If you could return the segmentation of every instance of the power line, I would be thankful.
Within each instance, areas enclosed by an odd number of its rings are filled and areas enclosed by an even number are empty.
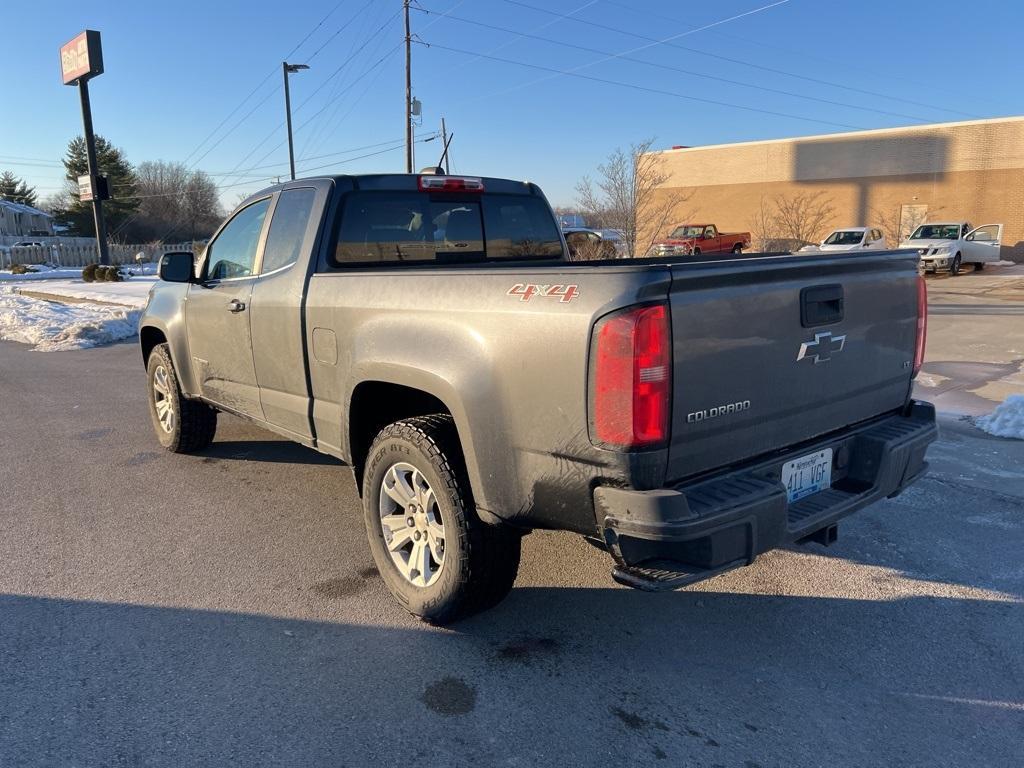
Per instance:
[[[223,127],[232,116],[237,113],[252,96],[272,77],[276,74],[278,68],[274,67],[245,98],[199,143],[182,161],[187,164],[190,158],[211,138]],[[346,0],[340,0],[313,28],[284,58],[285,61],[306,42]],[[199,162],[200,158],[195,164]]]
[[[852,65],[848,60],[844,61],[809,53],[805,51],[767,43],[763,41],[724,32],[717,31],[712,33],[731,40],[817,61],[832,64],[837,64],[852,70],[864,72],[874,76],[900,80],[924,88],[933,88],[934,84],[925,83],[905,77],[898,73],[890,72],[881,72],[861,66]],[[683,20],[662,14],[647,11],[646,16],[688,26],[693,25]],[[599,0],[605,4],[633,12],[635,8],[615,0]],[[970,117],[981,117],[970,113],[944,108],[944,110],[952,113]],[[992,104],[998,103],[989,99],[984,99]],[[933,109],[940,109],[936,107],[929,107]]]
[[[865,127],[792,114],[689,95],[671,91],[588,75],[570,70],[560,70],[555,68],[488,55],[433,43],[420,43],[428,47],[487,59],[499,62],[543,71],[560,76],[568,76],[609,85],[613,85],[650,93],[678,98],[691,101],[781,117],[852,129],[864,129]]]
[[[623,55],[610,54],[606,51],[564,41],[527,33],[457,16],[449,15],[450,19],[479,27],[512,34],[568,48],[615,58],[656,68],[729,84],[821,103],[880,114],[888,116],[904,118],[920,122],[929,122],[925,118],[837,101],[735,80],[658,63]],[[431,12],[422,9],[426,14]]]
[[[867,95],[940,111],[944,111],[976,118],[976,115],[899,97],[820,79],[758,64],[682,45],[672,42],[662,41],[640,34],[585,19],[571,18],[576,23],[624,35],[649,42],[653,45],[663,45],[695,54],[805,81]],[[558,12],[517,0],[503,0],[503,2],[562,18],[568,18]],[[687,35],[695,33],[707,27],[698,27],[681,34]],[[634,49],[625,53],[633,53],[640,49]]]
[[[346,65],[350,62],[395,18],[402,12],[400,8],[366,40],[358,49],[354,51],[303,101],[299,104],[295,111],[297,113],[321,90],[335,77],[343,70]],[[249,169],[240,167],[250,158],[282,127],[283,123],[278,123],[263,139],[250,150],[248,154],[237,163],[234,170],[245,171]],[[370,0],[360,11],[360,13],[365,11],[374,0]],[[299,126],[299,130],[307,124],[308,120]],[[262,162],[270,153],[256,162]],[[275,151],[281,144],[271,150],[271,152]],[[319,110],[314,116],[320,113]]]

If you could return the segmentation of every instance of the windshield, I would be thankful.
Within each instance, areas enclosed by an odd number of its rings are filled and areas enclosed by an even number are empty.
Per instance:
[[[694,238],[699,237],[703,234],[704,226],[683,225],[676,228],[670,235],[671,238],[681,239],[682,238]]]
[[[554,217],[542,199],[534,196],[496,194],[470,195],[415,192],[366,192],[350,192],[346,198],[335,249],[335,261],[340,264],[387,262],[391,261],[412,262],[434,261],[456,263],[501,259],[559,258],[563,256],[562,243]]]
[[[864,237],[864,233],[859,231],[834,231],[824,242],[825,245],[856,245],[860,243]]]
[[[911,236],[911,240],[926,239],[940,239],[957,240],[960,234],[960,225],[956,224],[926,224],[918,227]]]

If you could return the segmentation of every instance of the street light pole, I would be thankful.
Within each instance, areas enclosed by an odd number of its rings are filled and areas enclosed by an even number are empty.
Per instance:
[[[295,168],[292,125],[290,99],[289,78],[289,74],[297,72],[301,70],[308,69],[308,65],[302,64],[290,64],[286,62],[282,62],[282,69],[283,73],[286,113],[287,133],[290,169],[290,176],[291,180],[295,180]]]

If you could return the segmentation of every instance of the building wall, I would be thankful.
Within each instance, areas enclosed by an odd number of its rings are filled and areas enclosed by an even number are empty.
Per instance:
[[[827,229],[844,226],[883,226],[883,220],[898,218],[902,206],[926,205],[929,220],[968,220],[974,225],[1004,223],[1003,257],[1024,262],[1024,117],[990,120],[665,151],[659,153],[668,179],[655,194],[690,198],[680,207],[696,219],[717,223],[722,230],[751,230],[762,200],[821,191],[837,211]],[[819,240],[827,230],[816,234]]]

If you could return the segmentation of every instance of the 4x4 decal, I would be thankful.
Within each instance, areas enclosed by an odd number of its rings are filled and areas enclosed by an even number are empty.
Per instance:
[[[528,301],[535,296],[558,299],[562,303],[569,303],[579,295],[579,286],[575,284],[566,285],[562,284],[544,285],[519,283],[508,290],[507,295],[512,296],[519,296],[521,301]]]

